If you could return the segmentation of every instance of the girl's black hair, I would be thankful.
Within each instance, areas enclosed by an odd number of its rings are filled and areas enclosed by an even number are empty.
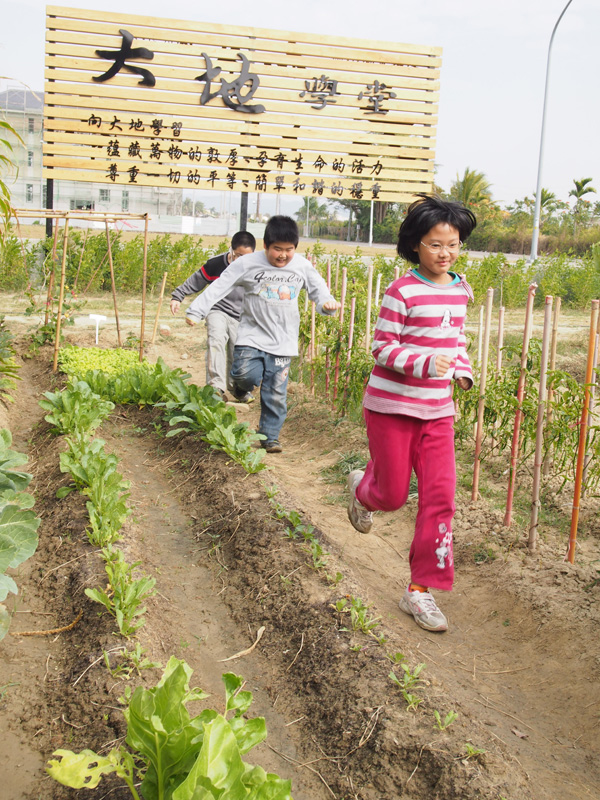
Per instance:
[[[299,233],[297,223],[291,217],[282,215],[275,215],[270,218],[266,225],[263,237],[263,245],[267,248],[272,244],[277,242],[292,244],[297,247],[299,240]]]
[[[446,201],[437,195],[427,195],[419,192],[418,199],[409,206],[406,216],[400,227],[397,248],[398,254],[411,263],[419,264],[418,254],[414,249],[431,228],[440,223],[445,223],[457,229],[462,243],[466,240],[477,224],[475,215],[460,202],[452,201]]]

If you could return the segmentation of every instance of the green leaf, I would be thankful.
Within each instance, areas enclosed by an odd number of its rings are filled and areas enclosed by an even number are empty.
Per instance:
[[[106,757],[100,756],[90,750],[84,750],[78,754],[62,749],[54,751],[53,756],[59,756],[61,760],[49,760],[46,770],[55,780],[64,785],[73,788],[96,788],[103,775],[109,774],[117,770],[117,761],[114,750]]]
[[[4,605],[0,602],[0,641],[5,637],[7,633],[10,626],[11,618],[10,614]],[[2,577],[6,576],[0,576],[0,582]]]
[[[37,547],[38,539],[36,532],[41,520],[30,510],[25,510],[16,505],[9,504],[0,510],[0,550],[6,547],[17,547],[8,565],[8,566],[14,568],[33,555]]]

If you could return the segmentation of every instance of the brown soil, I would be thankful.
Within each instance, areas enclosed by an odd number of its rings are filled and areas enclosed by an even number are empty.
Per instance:
[[[598,537],[581,530],[576,566],[564,562],[565,536],[545,525],[536,554],[529,555],[522,531],[502,528],[502,515],[484,500],[471,504],[466,494],[458,497],[455,530],[457,577],[454,592],[437,597],[451,622],[445,634],[426,633],[397,608],[408,574],[408,557],[416,500],[394,515],[378,515],[371,535],[358,535],[347,521],[343,485],[325,483],[322,470],[351,450],[367,451],[361,426],[337,421],[298,386],[290,387],[290,412],[282,434],[283,454],[267,456],[270,469],[254,477],[192,437],[165,438],[159,410],[119,408],[97,433],[120,458],[121,470],[131,484],[131,514],[120,547],[158,582],[137,638],[152,660],[165,665],[170,655],[185,659],[194,670],[193,683],[211,694],[210,703],[222,710],[221,674],[228,670],[243,675],[255,697],[251,712],[266,716],[269,738],[246,758],[292,780],[294,799],[417,800],[571,800],[600,796],[600,695],[599,586],[586,590],[597,576]],[[54,749],[107,751],[126,734],[119,700],[126,685],[155,685],[161,670],[146,670],[127,681],[106,669],[104,651],[115,665],[119,647],[135,645],[120,638],[112,619],[84,595],[84,588],[104,584],[103,565],[85,537],[86,505],[75,493],[57,501],[56,490],[69,481],[58,469],[62,440],[52,436],[38,404],[40,394],[61,382],[51,371],[52,353],[44,348],[37,358],[23,360],[22,379],[7,417],[15,448],[28,454],[40,524],[40,548],[15,576],[20,589],[10,633],[0,645],[0,759],[6,766],[2,796],[10,800],[129,797],[116,783],[104,780],[96,790],[71,790],[54,783],[43,770]],[[279,488],[278,501],[313,524],[328,558],[327,568],[316,571],[301,542],[285,537],[283,525],[272,517],[267,489]],[[149,349],[148,356],[188,370],[200,385],[204,378],[202,344],[181,326],[173,325],[173,334]],[[393,653],[404,653],[411,668],[424,662],[423,683],[413,691],[424,700],[412,713],[389,678]],[[334,602],[345,596],[361,597],[382,620],[374,632],[387,640],[348,631],[348,615],[336,612]],[[457,711],[458,719],[442,733],[434,728],[434,712]],[[84,613],[73,629],[56,635],[20,636],[18,632],[50,630],[68,624]],[[222,661],[252,645],[262,625],[266,631],[253,653],[227,662]],[[68,332],[78,344],[92,344],[92,333]],[[240,409],[239,417],[255,424],[257,408]],[[466,743],[482,752],[467,758]],[[326,577],[343,574],[337,586]]]

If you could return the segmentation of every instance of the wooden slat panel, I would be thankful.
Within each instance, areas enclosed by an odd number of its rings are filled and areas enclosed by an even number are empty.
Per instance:
[[[193,32],[220,34],[227,37],[231,36],[250,37],[260,39],[282,41],[287,43],[300,42],[315,44],[322,49],[323,45],[345,47],[354,50],[358,45],[378,53],[384,52],[392,54],[413,54],[440,57],[442,49],[438,47],[417,46],[412,44],[375,40],[358,40],[351,38],[317,34],[303,33],[257,28],[238,28],[234,26],[205,23],[199,23],[170,18],[153,18],[136,15],[119,14],[118,19],[121,25],[126,24],[142,26],[146,25],[154,32],[154,28],[177,30],[181,31],[184,37]],[[66,29],[83,19],[105,23],[109,16],[105,12],[75,9],[57,6],[47,6],[48,27],[57,27],[51,18],[62,17],[60,29]]]
[[[131,183],[130,168],[138,185],[173,185],[175,171],[179,172],[179,184],[222,189],[228,174],[246,175],[247,190],[335,196],[363,191],[365,199],[408,199],[417,191],[429,191],[432,185],[441,49],[260,29],[251,29],[48,6],[46,60],[44,165],[49,176],[123,184]],[[121,50],[121,28],[135,36],[132,47],[146,47],[154,53],[153,60],[128,58],[108,81],[92,81],[112,67],[115,61],[97,56],[96,49]],[[243,96],[248,93],[248,106],[264,105],[264,113],[238,113],[217,94],[222,80],[232,82],[228,100],[247,112]],[[126,67],[149,69],[157,83],[152,87],[138,85],[142,77]],[[197,79],[208,67],[202,53],[209,55],[216,73],[210,83]],[[242,80],[239,53],[246,55],[252,77]],[[233,167],[224,160],[233,150],[242,161]],[[151,131],[153,120],[161,120],[162,129]],[[210,100],[201,102],[203,91],[211,91]],[[337,91],[333,97],[327,90],[333,85]],[[301,156],[301,168],[292,161]],[[213,159],[217,150],[222,163]],[[212,147],[213,163],[207,162]]]

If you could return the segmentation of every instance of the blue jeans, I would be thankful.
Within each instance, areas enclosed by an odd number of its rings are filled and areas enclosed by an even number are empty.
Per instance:
[[[252,347],[242,346],[235,346],[232,368],[230,376],[235,386],[243,392],[251,392],[255,387],[260,386],[260,395],[261,411],[258,432],[266,436],[268,442],[277,441],[287,413],[287,388],[291,358],[283,356],[276,356]]]

